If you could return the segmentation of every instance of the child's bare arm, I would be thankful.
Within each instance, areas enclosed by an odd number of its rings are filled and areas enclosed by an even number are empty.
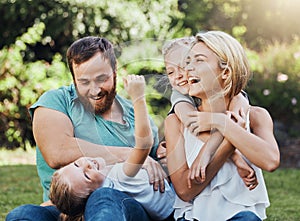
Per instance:
[[[244,96],[243,97],[242,93],[239,93],[239,94],[233,97],[230,103],[229,107],[229,111],[231,111],[238,114],[242,107],[242,109],[243,109],[245,113],[247,113],[250,106],[249,104],[249,100]]]
[[[203,150],[198,155],[191,167],[191,171],[190,176],[192,177],[197,176],[195,177],[201,176],[204,180],[205,178],[205,171],[206,167],[210,161],[212,156],[223,140],[223,137],[219,131],[215,130],[211,130],[211,135],[209,139],[202,148]],[[182,123],[186,122],[186,121],[188,117],[188,113],[195,110],[197,108],[189,102],[188,101],[184,95],[181,95],[177,93],[175,96],[176,96],[177,103],[176,103],[174,107],[174,111],[177,116]],[[225,112],[226,108],[223,98],[219,100],[215,100],[212,103],[213,112]],[[179,101],[181,97],[182,101],[183,102],[178,102]]]
[[[206,178],[206,173],[205,175],[206,168],[210,162],[212,158],[212,157],[222,142],[223,140],[223,135],[217,130],[213,128],[209,128],[211,134],[209,138],[203,146],[201,150],[192,165],[190,169],[190,171],[189,178],[192,179],[196,178],[201,181],[204,182]],[[224,99],[219,99],[217,98],[211,101],[211,112],[218,112],[225,113],[226,109],[226,105],[224,101]],[[196,124],[193,126],[188,127],[193,130],[196,130],[199,125]],[[199,116],[200,118],[201,116],[201,112]]]
[[[144,91],[145,85],[145,80],[143,76],[129,75],[124,81],[125,88],[131,98],[134,107],[135,119],[135,147],[132,149],[128,158],[124,163],[123,169],[125,174],[132,177],[136,175],[142,166],[146,159],[150,151],[153,144],[153,138],[147,110]]]
[[[196,110],[195,105],[194,107],[191,103],[185,102],[180,102],[176,104],[174,108],[175,113],[177,117],[178,117],[180,121],[184,123],[186,120],[188,116],[188,113],[192,111],[195,111]]]
[[[235,150],[231,156],[231,158],[234,163],[237,167],[237,170],[244,183],[249,189],[249,190],[253,190],[258,184],[258,182],[255,171],[254,170],[244,159],[242,156],[242,154],[237,150]]]

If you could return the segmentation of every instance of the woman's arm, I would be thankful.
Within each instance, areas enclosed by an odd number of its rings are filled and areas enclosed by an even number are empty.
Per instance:
[[[273,133],[273,122],[269,114],[265,109],[258,107],[250,107],[250,122],[251,134],[237,123],[236,124],[237,119],[241,118],[238,114],[231,112],[231,118],[222,113],[196,112],[191,113],[187,124],[197,123],[199,126],[195,132],[200,132],[200,131],[210,127],[217,128],[229,142],[254,164],[264,170],[269,171],[273,171],[279,166],[280,156],[278,146]],[[203,116],[198,117],[199,113]]]
[[[223,141],[223,142],[218,149],[214,155],[210,164],[207,166],[206,179],[203,183],[199,183],[195,181],[195,180],[191,182],[191,188],[188,187],[188,181],[189,169],[186,160],[185,156],[183,132],[183,127],[181,123],[175,114],[171,114],[166,118],[165,123],[165,133],[167,148],[167,160],[169,173],[174,187],[177,194],[182,200],[187,201],[191,200],[201,192],[207,185],[212,179],[222,166],[230,155],[233,153],[234,149],[227,141]]]
[[[145,80],[143,76],[129,75],[124,81],[125,88],[132,100],[134,108],[135,120],[135,146],[131,151],[129,156],[124,163],[123,168],[125,174],[132,177],[136,175],[144,163],[150,151],[153,144],[153,138],[150,123],[148,116],[147,108],[145,98],[144,90],[145,84]]]
[[[280,155],[277,143],[273,133],[273,122],[271,116],[265,108],[250,106],[250,126],[252,133],[250,133],[243,128],[239,127],[234,120],[227,118],[225,124],[215,125],[218,129],[226,138],[230,142],[246,157],[254,164],[264,170],[269,171],[273,171],[279,166],[280,160]],[[233,117],[238,118],[238,114]]]

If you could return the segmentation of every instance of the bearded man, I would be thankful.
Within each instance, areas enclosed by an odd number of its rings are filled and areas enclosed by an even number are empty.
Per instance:
[[[37,147],[37,168],[43,189],[43,201],[48,202],[48,193],[52,175],[55,170],[70,163],[83,156],[104,158],[107,164],[113,164],[124,161],[128,156],[131,148],[135,146],[134,127],[134,113],[132,103],[116,94],[116,59],[112,44],[105,38],[89,36],[75,41],[69,48],[67,52],[68,65],[73,78],[73,84],[58,89],[45,92],[36,103],[31,106],[29,111],[32,117],[33,132]],[[149,220],[149,217],[141,205],[127,194],[111,188],[100,188],[92,193],[88,200],[85,211],[85,220]],[[7,215],[6,220],[31,220],[56,221],[59,216],[59,212],[54,205],[43,204],[39,205],[24,205],[16,208]],[[159,163],[149,156],[143,166],[147,171],[153,184],[154,190],[163,189],[163,179],[165,175]],[[150,156],[155,157],[158,146],[158,137],[157,128],[151,120],[154,143]]]

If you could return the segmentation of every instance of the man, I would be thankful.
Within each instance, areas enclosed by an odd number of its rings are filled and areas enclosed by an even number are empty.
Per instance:
[[[37,146],[37,167],[43,190],[43,199],[45,203],[48,199],[48,193],[51,177],[55,170],[74,161],[82,156],[97,157],[103,157],[108,165],[125,160],[134,144],[134,114],[132,104],[116,94],[116,60],[112,44],[104,38],[96,37],[85,37],[74,42],[67,51],[68,64],[73,78],[74,84],[44,93],[36,103],[31,106],[30,111],[33,122],[33,131]],[[100,188],[93,193],[88,200],[85,212],[85,220],[149,220],[148,216],[140,204],[128,195],[117,190],[106,188]],[[24,205],[15,209],[8,214],[5,220],[57,220],[59,212],[54,206],[41,204],[43,206],[31,205]],[[149,156],[144,164],[155,190],[163,190],[163,179],[165,175],[159,164]],[[153,158],[156,154],[158,143],[157,128],[151,120],[154,145],[150,154]]]

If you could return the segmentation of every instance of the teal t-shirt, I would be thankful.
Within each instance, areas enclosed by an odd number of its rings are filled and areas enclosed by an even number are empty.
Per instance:
[[[37,102],[32,105],[29,110],[30,114],[33,120],[35,109],[40,106],[56,110],[63,113],[69,117],[74,127],[74,137],[76,137],[96,144],[120,147],[135,147],[134,128],[134,110],[130,101],[117,95],[116,99],[122,107],[124,124],[108,121],[99,116],[87,111],[77,97],[75,86],[73,85],[62,87],[56,90],[51,90],[46,92],[39,98]],[[43,189],[43,200],[48,201],[48,193],[52,175],[55,170],[49,167],[45,161],[38,147],[36,148],[37,158],[37,169]],[[154,140],[154,144],[150,154],[154,158],[159,141],[158,138],[158,130],[153,121],[150,119]]]

